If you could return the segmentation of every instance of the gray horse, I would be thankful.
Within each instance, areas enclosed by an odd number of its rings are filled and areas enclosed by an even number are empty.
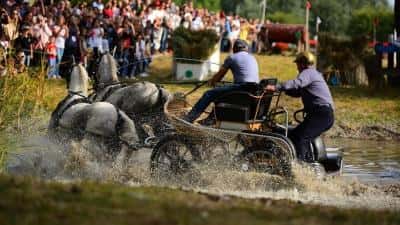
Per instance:
[[[163,105],[171,96],[169,92],[154,83],[143,81],[130,84],[129,85],[120,83],[117,74],[117,64],[113,56],[107,53],[102,56],[100,62],[99,62],[95,80],[97,81],[95,95],[91,96],[91,100],[95,102],[102,101],[109,102],[127,113],[128,116],[133,119],[138,126],[138,133],[142,140],[147,137],[158,136],[162,133],[165,128],[165,121],[163,110]]]
[[[65,137],[68,142],[72,138],[82,140],[86,138],[97,141],[94,143],[104,143],[107,147],[107,149],[112,156],[116,156],[116,153],[120,153],[120,155],[128,156],[132,151],[138,147],[139,140],[134,123],[125,113],[117,108],[113,105],[107,102],[101,102],[91,103],[88,99],[88,75],[84,67],[80,64],[74,66],[71,74],[71,78],[69,86],[69,93],[58,105],[55,111],[52,113],[49,125],[49,134],[59,137]]]

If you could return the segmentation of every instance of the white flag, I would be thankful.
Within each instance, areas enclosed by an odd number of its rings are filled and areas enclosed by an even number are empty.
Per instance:
[[[317,24],[321,24],[322,22],[321,18],[318,16],[317,17],[317,22],[316,20]]]

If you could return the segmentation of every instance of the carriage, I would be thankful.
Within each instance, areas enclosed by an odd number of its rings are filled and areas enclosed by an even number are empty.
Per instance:
[[[277,79],[264,79],[259,84],[249,83],[240,91],[234,91],[224,94],[214,101],[214,105],[205,123],[189,123],[183,119],[188,104],[184,98],[176,97],[168,101],[164,107],[164,111],[174,129],[160,140],[153,149],[151,156],[150,168],[153,175],[163,177],[172,175],[177,176],[184,174],[196,168],[196,166],[220,158],[228,159],[234,166],[243,171],[252,171],[263,172],[288,177],[292,175],[291,167],[293,162],[297,161],[296,149],[287,135],[295,127],[290,125],[288,111],[283,107],[278,106],[281,93],[268,93],[264,89],[267,84],[277,84]],[[317,137],[310,143],[312,152],[314,164],[326,172],[336,174],[341,172],[343,163],[341,150],[334,148],[326,148],[322,137]],[[294,116],[296,121],[302,112],[298,110]]]

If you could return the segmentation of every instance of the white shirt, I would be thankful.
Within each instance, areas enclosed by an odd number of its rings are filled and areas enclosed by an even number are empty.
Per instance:
[[[97,47],[100,51],[103,51],[102,45],[103,47],[103,41],[102,36],[104,32],[102,28],[95,28],[90,32],[93,32],[89,39],[89,46],[93,48]]]
[[[66,32],[67,32],[65,28],[61,28],[60,26],[56,25],[54,28],[55,33],[59,32],[56,38],[55,43],[56,47],[59,48],[65,48],[65,43],[66,37],[65,39]]]
[[[201,18],[198,15],[192,23],[192,25],[191,29],[194,30],[200,30],[204,28],[204,25]]]
[[[145,56],[145,52],[146,48],[145,50],[146,45],[144,40],[141,40],[136,42],[135,53],[136,58],[139,59],[139,60],[144,58]]]
[[[104,4],[100,3],[99,3],[95,1],[94,3],[93,1],[93,7],[99,9],[101,12],[104,8]]]

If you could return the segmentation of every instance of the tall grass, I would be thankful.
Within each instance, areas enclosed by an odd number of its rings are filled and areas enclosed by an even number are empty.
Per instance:
[[[0,106],[1,104],[0,113],[0,129],[3,129],[8,126],[12,123],[16,121],[18,130],[21,126],[21,121],[22,117],[29,117],[35,114],[43,101],[43,95],[44,83],[43,81],[45,73],[44,74],[42,68],[37,75],[31,74],[33,75],[28,75],[29,72],[22,73],[14,76],[9,73],[4,77],[0,79]]]
[[[3,133],[0,138],[0,173],[4,167],[5,159],[6,161],[7,150],[10,146],[10,138],[7,137],[20,132],[23,127],[23,123],[24,119],[30,119],[41,111],[40,109],[43,108],[46,71],[46,66],[43,58],[39,67],[33,68],[29,68],[24,72],[17,75],[14,71],[14,66],[6,60],[6,75],[0,78],[0,131]],[[7,132],[5,128],[13,128],[11,129],[7,129]]]

